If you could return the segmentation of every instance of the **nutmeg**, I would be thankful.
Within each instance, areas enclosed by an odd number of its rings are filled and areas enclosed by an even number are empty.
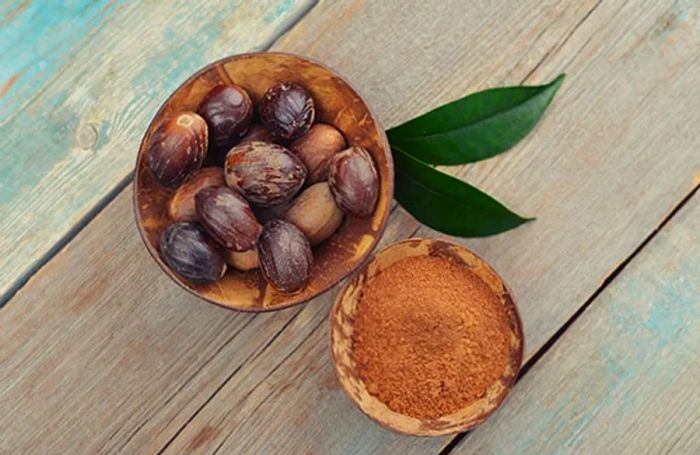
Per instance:
[[[225,176],[226,184],[237,191],[254,206],[267,207],[280,204],[292,198],[303,185],[306,177],[306,169],[302,162],[291,152],[280,145],[257,141],[238,145],[232,148],[227,155],[225,167]]]
[[[294,140],[305,134],[313,123],[315,115],[314,101],[305,88],[295,82],[281,82],[267,90],[261,101],[260,108],[260,119],[262,123],[273,135],[283,140]]]
[[[205,96],[200,104],[197,112],[206,121],[209,131],[209,154],[211,158],[211,162],[217,165],[222,165],[228,150],[241,138],[245,135],[251,123],[253,112],[253,104],[247,92],[239,86],[233,85],[219,85],[211,89]]]
[[[317,245],[330,237],[338,228],[342,222],[344,214],[336,203],[327,182],[319,182],[309,187],[300,194],[293,202],[285,213],[282,218],[298,227],[307,237],[311,245]]]
[[[307,284],[313,263],[311,247],[308,240],[300,230],[292,224],[281,220],[273,220],[266,223],[259,240],[258,251],[262,273],[269,283],[283,292],[294,293],[301,291]]]
[[[236,269],[242,271],[247,271],[255,269],[259,267],[259,258],[257,248],[253,248],[248,250],[240,252],[230,250],[226,250],[225,255],[225,259],[227,263]]]
[[[326,179],[330,158],[337,153],[346,148],[346,142],[344,137],[341,132],[331,125],[320,123],[315,123],[305,135],[295,141],[290,145],[290,149],[300,158],[307,168],[308,174],[307,181],[307,185],[311,185],[315,183]]]
[[[195,221],[199,219],[196,209],[195,202],[195,195],[202,189],[213,186],[221,186],[225,184],[223,169],[218,167],[203,168],[198,171],[182,185],[177,190],[171,198],[168,208],[168,212],[171,218],[176,221]]]
[[[240,141],[239,144],[258,141],[275,143],[275,138],[266,128],[259,124],[253,124],[245,135]]]
[[[167,265],[175,272],[185,278],[197,283],[209,283],[217,280],[223,276],[226,270],[226,265],[220,249],[196,223],[181,222],[170,225],[161,235],[159,244],[161,256]]]
[[[257,221],[248,203],[236,192],[225,186],[202,188],[195,197],[196,208],[204,229],[217,241],[226,248],[236,251],[244,251],[254,247],[262,229],[262,226]]]
[[[147,155],[147,165],[161,184],[173,188],[179,185],[200,168],[207,152],[208,132],[206,122],[198,115],[192,112],[184,112],[161,123],[152,136],[149,143]]]
[[[328,180],[332,194],[340,207],[347,213],[360,217],[368,217],[373,213],[378,199],[379,191],[379,177],[369,152],[361,147],[351,147],[334,155],[330,161],[328,173]]]

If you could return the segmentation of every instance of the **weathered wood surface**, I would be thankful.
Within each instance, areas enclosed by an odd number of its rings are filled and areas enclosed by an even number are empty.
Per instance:
[[[572,34],[554,41],[551,51],[528,80],[542,82],[563,69],[570,74],[542,126],[517,150],[498,159],[467,168],[466,176],[525,211],[539,216],[536,222],[506,235],[465,243],[491,260],[515,289],[525,323],[527,358],[531,357],[594,292],[614,268],[656,228],[667,212],[698,183],[695,179],[700,166],[693,124],[699,120],[700,91],[695,88],[699,60],[698,6],[692,3],[631,5],[619,1],[599,4],[585,20],[579,15],[567,31],[565,19],[547,21]],[[332,371],[324,359],[319,371],[304,371],[305,364],[319,352],[318,343],[324,343],[325,326],[320,326],[321,334],[314,334],[277,368],[275,376],[260,375],[269,392],[247,397],[235,377],[203,408],[171,445],[172,453],[184,450],[191,441],[208,428],[217,428],[217,436],[202,447],[205,453],[220,446],[223,453],[237,448],[263,452],[278,449],[283,442],[291,452],[309,450],[319,453],[425,452],[434,448],[429,441],[395,436],[369,423],[338,391],[335,395],[324,391]],[[338,41],[315,43],[314,56],[342,65],[338,68],[353,80],[363,77],[361,70],[340,58],[356,46],[341,39],[344,28],[336,26]],[[390,23],[388,16],[382,17],[379,6],[366,6],[343,24],[358,34],[368,23]],[[313,34],[313,23],[324,24],[317,8],[280,43],[298,45]],[[416,229],[399,211],[385,242]],[[446,74],[459,58],[450,59],[449,49],[433,42],[431,50],[450,62],[426,74]],[[376,96],[392,107],[387,116],[412,116],[394,97]],[[424,73],[412,80],[415,92],[426,94],[429,76]],[[287,435],[276,438],[275,428],[300,420],[304,423]],[[388,74],[381,79],[372,73],[368,89],[392,90],[386,87]],[[485,49],[476,55],[502,55],[500,72],[510,59],[497,52],[485,51],[493,43],[483,43]],[[488,68],[483,80],[499,78],[499,67]],[[228,404],[243,399],[252,408],[232,409]],[[400,21],[413,33],[420,26],[403,17]],[[404,56],[410,52],[389,46],[386,54]],[[431,30],[450,30],[447,26],[431,23]],[[420,72],[422,59],[416,55],[414,70]],[[501,39],[512,42],[506,34],[505,27],[499,30]],[[412,10],[417,18],[425,18],[428,13]],[[466,61],[464,72],[452,69],[452,74],[468,74]],[[559,6],[567,12],[573,4]],[[542,5],[552,15],[552,5]],[[511,77],[525,77],[529,70]],[[382,45],[403,40],[392,38]],[[299,378],[290,386],[288,377]],[[419,235],[435,235],[423,229]],[[436,84],[442,90],[448,83]]]
[[[511,154],[469,167],[467,177],[499,195],[521,211],[538,215],[538,221],[510,234],[468,244],[487,256],[520,295],[529,356],[590,296],[618,262],[622,261],[697,182],[692,177],[700,166],[694,130],[698,122],[698,92],[694,88],[698,62],[697,7],[689,3],[623,5],[621,1],[587,2],[494,2],[468,5],[454,0],[438,11],[431,4],[400,9],[388,2],[320,4],[276,47],[315,56],[345,74],[373,105],[382,120],[389,126],[471,90],[499,84],[544,81],[564,69],[570,76],[540,128]],[[152,451],[209,453],[215,451],[347,453],[425,453],[439,450],[450,438],[422,439],[398,436],[376,426],[358,412],[337,387],[328,359],[325,318],[335,291],[301,308],[255,316],[229,312],[197,301],[174,286],[149,259],[131,222],[130,192],[126,190],[0,311],[0,370],[0,449],[68,450]],[[413,234],[419,226],[401,210],[395,210],[383,244]]]
[[[313,4],[313,0],[217,1],[195,2],[180,0],[165,2],[10,2],[0,7],[0,158],[0,304],[42,261],[62,238],[70,234],[116,188],[121,189],[134,166],[136,149],[149,121],[166,96],[194,71],[208,62],[230,54],[268,46]]]
[[[700,198],[694,197],[670,222],[564,334],[552,349],[533,368],[516,387],[506,406],[495,414],[491,421],[467,436],[453,453],[460,454],[647,454],[700,454],[700,391],[697,386],[700,375],[700,214]]]

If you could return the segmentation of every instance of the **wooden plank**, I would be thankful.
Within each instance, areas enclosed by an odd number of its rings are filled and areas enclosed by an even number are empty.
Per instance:
[[[516,292],[525,328],[527,358],[539,349],[612,272],[664,218],[670,209],[699,183],[700,159],[693,124],[700,121],[700,76],[700,3],[694,0],[633,2],[603,1],[567,42],[537,68],[533,76],[567,71],[564,86],[537,132],[509,155],[468,167],[458,174],[538,220],[516,230],[494,238],[461,241],[492,263]],[[434,236],[435,232],[423,227],[415,235]]]
[[[2,32],[0,36],[0,48],[2,52],[2,65],[0,69],[0,126],[24,106],[61,68],[83,45],[86,40],[112,18],[117,10],[124,7],[124,1],[95,0],[83,0],[68,2],[46,2],[26,0],[13,0],[0,5],[0,21]]]
[[[16,299],[0,311],[3,327],[0,336],[6,342],[0,347],[1,423],[0,453],[17,453],[31,450],[37,453],[87,453],[124,451],[134,453],[130,446],[164,445],[173,435],[162,431],[165,423],[171,420],[173,425],[184,425],[188,416],[209,398],[221,381],[245,361],[256,357],[300,308],[256,316],[218,308],[185,294],[171,280],[164,280],[144,248],[138,248],[130,198],[124,197],[107,207],[89,227],[99,227],[100,234],[96,236],[88,229],[80,234],[70,246],[30,281],[31,293],[21,289]],[[127,292],[130,287],[141,289],[140,296]],[[203,365],[215,367],[200,374]],[[58,275],[66,282],[56,281]],[[113,277],[102,276],[106,272]]]
[[[279,435],[313,435],[305,442],[337,451],[356,443],[358,450],[401,447],[410,441],[416,452],[436,449],[440,440],[400,438],[373,425],[356,410],[335,385],[325,352],[324,321],[334,292],[300,309],[254,316],[229,312],[197,301],[173,285],[148,256],[132,224],[131,195],[128,189],[47,265],[0,312],[0,360],[0,428],[4,428],[1,449],[18,451],[29,446],[40,452],[75,449],[135,452],[154,452],[165,446],[208,401],[223,404],[219,390],[235,378],[240,394],[222,407],[250,410],[260,404],[260,393],[275,389],[285,402],[301,381],[318,400],[318,411],[291,418],[295,425],[279,425]],[[517,83],[592,8],[593,2],[506,8],[503,4],[483,5],[468,15],[435,14],[429,5],[396,18],[398,9],[388,4],[322,4],[312,23],[287,37],[279,49],[311,54],[347,73],[359,88],[378,100],[372,105],[390,124],[458,94],[490,84]],[[366,71],[373,55],[364,54],[353,66],[357,46],[370,39],[364,27],[370,21],[390,25],[391,34],[385,38],[391,59],[373,67],[380,71],[401,67],[406,48],[426,56],[413,71],[378,79],[374,71]],[[176,443],[202,451],[222,443],[228,429],[204,425],[193,435],[186,430]],[[274,381],[263,382],[268,372],[289,368],[289,362],[278,368],[286,357],[306,359],[320,367],[289,383],[279,382],[286,378],[273,374]],[[383,243],[410,235],[417,225],[401,211],[395,211]],[[451,30],[447,42],[431,39],[422,44],[413,32],[430,28]],[[432,56],[447,53],[434,75],[451,75],[438,84],[418,83],[436,62]],[[312,428],[320,422],[319,431],[342,418],[345,432],[329,431],[323,440]],[[323,50],[317,48],[316,32],[334,40]],[[486,55],[494,49],[508,64],[491,63]],[[416,99],[409,88],[416,85],[431,96]],[[464,11],[465,5],[456,0],[444,6],[454,11]],[[343,35],[327,34],[327,27],[343,25]],[[396,93],[406,93],[406,104],[395,103]],[[288,443],[290,449],[304,445],[303,437]],[[462,72],[452,72],[454,61],[460,62]],[[310,405],[301,394],[293,400]],[[255,412],[255,420],[266,416]],[[302,360],[295,368],[305,368]]]
[[[546,119],[536,133],[509,155],[467,168],[462,174],[529,213],[537,214],[538,221],[507,235],[466,243],[491,260],[516,290],[525,322],[528,359],[592,295],[616,264],[625,259],[693,187],[700,164],[693,125],[699,118],[692,106],[700,105],[700,92],[696,88],[700,36],[695,19],[700,6],[692,3],[627,5],[620,1],[600,4],[566,40],[558,41],[530,79],[545,80],[563,69],[570,75]],[[259,375],[256,388],[246,388],[235,375],[179,435],[167,452],[179,453],[207,429],[215,428],[217,434],[200,447],[203,454],[218,450],[223,453],[239,448],[261,453],[278,451],[332,453],[427,453],[448,441],[398,437],[372,424],[347,401],[340,391],[329,394],[327,384],[333,384],[331,367],[327,362],[313,363],[325,338],[325,325],[312,335],[289,358],[285,357],[270,376],[256,365],[245,365],[240,371]],[[301,42],[311,31],[320,8],[307,17],[281,44]],[[312,49],[327,60],[344,51],[341,33],[337,42],[320,43]],[[358,12],[357,22],[386,20],[375,7]],[[402,232],[413,232],[410,221],[393,220]],[[278,430],[291,422],[302,422],[281,435]],[[245,403],[244,409],[231,408],[228,403]],[[396,109],[396,100],[389,97],[386,104]],[[408,21],[407,28],[413,32],[419,28]],[[436,235],[424,229],[419,235]],[[489,57],[498,53],[483,51]]]
[[[516,232],[486,242],[507,242],[487,257],[504,269],[502,261],[528,252],[528,268],[505,267],[504,274],[511,281],[535,288],[562,279],[572,292],[568,307],[556,306],[556,319],[575,310],[606,276],[587,276],[588,264],[605,262],[609,270],[656,225],[663,214],[689,190],[697,162],[692,125],[697,122],[693,69],[697,35],[682,21],[665,34],[648,36],[629,52],[624,62],[611,65],[598,34],[609,40],[611,31],[619,29],[617,51],[665,15],[664,5],[650,5],[629,16],[618,16],[603,3],[584,21],[594,2],[491,3],[467,6],[457,0],[444,6],[451,15],[427,5],[404,11],[388,2],[319,5],[281,42],[279,49],[309,54],[341,70],[368,98],[388,126],[473,89],[522,81],[547,56],[529,81],[544,81],[560,70],[576,67],[544,123],[554,122],[555,133],[538,131],[514,152],[498,159],[491,178],[485,175],[489,162],[470,167],[469,174],[520,209],[538,214],[539,221]],[[398,451],[421,453],[438,450],[448,439],[417,439],[397,436],[370,423],[335,386],[325,351],[325,317],[333,292],[300,309],[255,317],[243,328],[246,316],[197,303],[173,286],[149,260],[132,226],[128,190],[40,272],[0,313],[0,326],[12,328],[0,334],[0,426],[6,430],[5,445],[16,449],[37,442],[39,448],[65,448],[81,444],[133,452],[158,450],[170,442],[169,450],[229,452],[238,447],[268,452],[315,450],[320,453]],[[620,213],[606,226],[618,234],[629,231],[619,244],[591,242],[584,229],[571,233],[581,237],[574,250],[525,248],[525,243],[541,244],[554,231],[537,231],[538,222],[553,217],[559,230],[572,223],[591,224],[608,203]],[[581,210],[573,220],[561,216],[562,207],[545,203],[569,179],[602,171],[607,178],[596,188],[585,185],[566,203]],[[533,279],[544,264],[543,250],[556,257],[578,253],[572,270],[557,270],[547,281]],[[547,174],[530,193],[504,193],[511,178],[523,185],[533,168],[553,166],[559,174]],[[412,234],[418,225],[401,210],[394,212],[384,243]],[[552,302],[520,301],[527,310],[547,314]],[[634,87],[621,90],[619,81],[631,71],[647,78],[633,77]],[[600,166],[600,150],[590,158],[584,153],[595,147],[610,150]],[[655,181],[641,170],[658,159]],[[521,250],[511,250],[512,237],[528,230],[527,238],[515,243]],[[549,148],[554,136],[568,139],[560,149]],[[595,107],[608,97],[618,102],[598,112]],[[114,257],[104,258],[104,245],[117,246]],[[660,45],[672,37],[676,41],[673,53]],[[675,71],[674,84],[661,84],[669,71]],[[650,93],[643,102],[626,96]],[[621,189],[612,177],[621,178],[628,186]],[[433,38],[434,30],[445,31],[439,40]],[[407,69],[406,55],[416,55]],[[583,60],[590,62],[590,68],[577,66]],[[599,27],[585,28],[592,19]],[[69,402],[71,411],[59,416]],[[611,134],[623,128],[624,136]],[[642,106],[642,116],[632,109]],[[669,150],[659,158],[658,149]]]
[[[40,2],[13,2],[2,9],[0,41],[3,62],[0,77],[0,221],[0,304],[41,263],[43,258],[116,188],[122,188],[131,171],[141,135],[163,98],[195,70],[209,62],[229,54],[268,46],[313,4],[313,0],[267,0],[259,2],[192,2],[180,0],[171,2],[133,2],[122,5],[111,2],[56,2],[53,6]]]
[[[492,420],[466,437],[453,453],[458,454],[551,454],[604,453],[629,454],[700,454],[700,392],[697,387],[700,374],[700,198],[695,196],[681,211],[625,269],[520,382],[504,408],[495,414]]]

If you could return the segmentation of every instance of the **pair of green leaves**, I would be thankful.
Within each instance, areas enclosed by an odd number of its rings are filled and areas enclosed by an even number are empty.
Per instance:
[[[387,131],[393,153],[396,170],[395,197],[416,219],[434,229],[454,236],[473,237],[493,235],[516,227],[532,219],[517,215],[495,199],[471,185],[436,169],[433,165],[452,165],[469,163],[492,157],[509,149],[529,133],[539,121],[564,79],[563,73],[549,84],[540,86],[521,86],[497,88],[475,93],[445,105]]]

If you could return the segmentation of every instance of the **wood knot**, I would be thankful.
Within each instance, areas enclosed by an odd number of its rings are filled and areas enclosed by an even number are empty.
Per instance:
[[[79,126],[76,132],[76,139],[78,146],[86,150],[92,149],[97,142],[98,138],[98,132],[97,128],[94,124],[90,123],[86,123]]]

